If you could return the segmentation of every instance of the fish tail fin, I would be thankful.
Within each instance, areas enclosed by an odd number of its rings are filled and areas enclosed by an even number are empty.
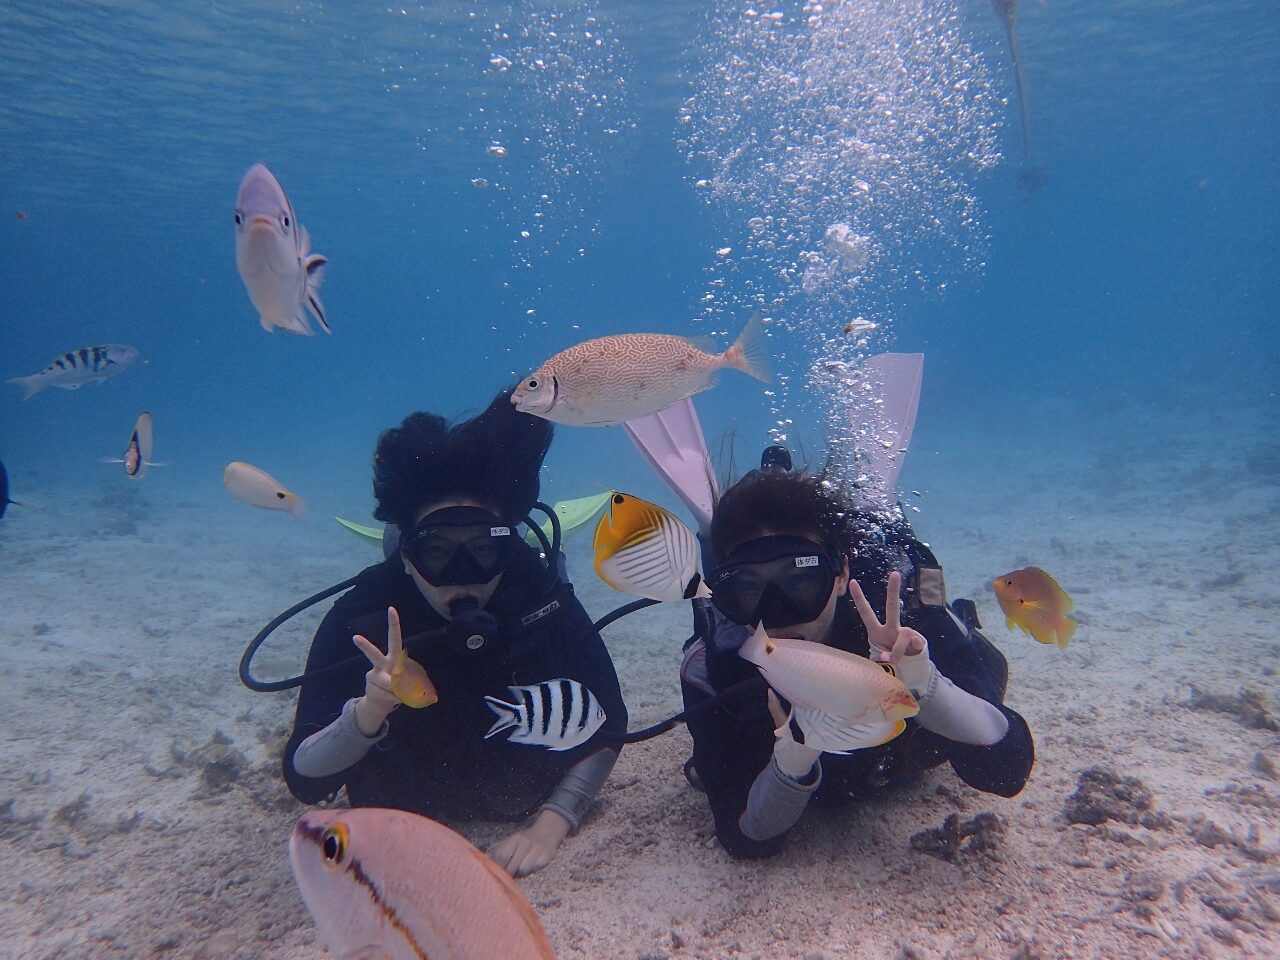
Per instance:
[[[764,327],[758,315],[753,315],[735,342],[723,355],[726,365],[743,372],[767,384],[771,379],[767,337]]]
[[[1068,617],[1064,617],[1057,628],[1056,633],[1058,646],[1063,649],[1067,647],[1078,626],[1078,622]]]
[[[483,738],[488,739],[500,732],[509,728],[519,726],[519,707],[491,696],[485,696],[485,701],[497,718]]]
[[[24,390],[22,400],[27,400],[43,390],[46,386],[41,380],[38,374],[10,379],[6,382],[20,386]]]

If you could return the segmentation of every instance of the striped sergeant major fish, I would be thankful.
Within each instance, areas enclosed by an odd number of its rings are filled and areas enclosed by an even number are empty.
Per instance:
[[[509,703],[487,695],[484,700],[498,718],[485,735],[487,739],[508,728],[515,728],[508,741],[541,746],[557,752],[571,749],[588,741],[606,720],[605,712],[593,694],[578,681],[562,678],[531,685],[509,687],[514,703]]]
[[[309,337],[314,332],[306,316],[309,310],[326,333],[331,332],[318,291],[328,259],[324,256],[311,253],[309,233],[298,222],[291,202],[278,180],[265,164],[257,163],[245,174],[238,191],[234,219],[236,231],[235,248],[238,269],[252,303],[259,313],[262,328],[271,333],[277,328]]]
[[[138,358],[137,348],[126,345],[107,344],[82,348],[70,351],[54,359],[42,370],[32,375],[10,379],[6,382],[20,385],[24,390],[23,400],[29,399],[46,388],[53,386],[75,391],[88,382],[100,382],[122,372]]]

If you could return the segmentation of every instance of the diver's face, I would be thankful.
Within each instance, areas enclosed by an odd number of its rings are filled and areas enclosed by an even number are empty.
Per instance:
[[[406,573],[410,576],[432,609],[446,620],[451,620],[451,604],[464,597],[474,598],[483,609],[491,600],[502,578],[501,572],[486,583],[436,586],[424,579],[402,552],[401,557]],[[477,507],[497,514],[492,506],[472,499],[464,498],[450,498],[428,504],[414,516],[414,525],[418,524],[431,513],[450,507]]]
[[[827,602],[819,615],[812,620],[806,622],[775,627],[766,627],[766,633],[773,638],[786,638],[801,639],[825,644],[834,622],[837,599],[848,591],[849,570],[847,558],[845,559],[840,573],[835,577]],[[782,531],[764,531],[761,536],[783,535]],[[820,541],[805,537],[820,547]]]

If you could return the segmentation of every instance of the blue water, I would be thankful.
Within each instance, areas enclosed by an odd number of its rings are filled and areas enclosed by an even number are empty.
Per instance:
[[[774,433],[822,461],[824,415],[836,400],[804,384],[819,351],[856,355],[839,328],[860,313],[881,325],[865,352],[923,351],[927,357],[922,411],[905,480],[921,490],[921,527],[933,535],[964,529],[965,497],[947,495],[949,483],[974,491],[997,516],[1001,496],[1053,526],[1055,510],[1090,483],[1107,483],[1105,496],[1127,494],[1124,463],[1136,459],[1158,477],[1162,459],[1197,450],[1219,473],[1179,474],[1182,491],[1198,502],[1253,464],[1272,471],[1280,357],[1280,19],[1268,1],[1024,2],[1018,36],[1028,89],[1030,160],[1044,182],[1032,192],[1018,189],[1024,166],[1005,37],[986,0],[923,4],[968,46],[959,69],[970,70],[994,98],[946,117],[999,160],[984,165],[929,140],[896,145],[920,160],[913,186],[928,200],[868,236],[885,247],[862,289],[820,301],[772,279],[838,217],[761,177],[732,195],[696,185],[717,172],[686,140],[690,123],[705,144],[722,136],[707,124],[710,76],[733,52],[732,30],[746,4],[537,2],[406,6],[233,1],[194,4],[9,1],[0,9],[0,377],[31,374],[64,351],[99,342],[137,345],[146,361],[103,385],[48,391],[23,404],[13,390],[0,400],[0,453],[15,497],[73,533],[84,501],[129,483],[99,460],[119,454],[142,409],[155,414],[157,460],[145,492],[208,523],[250,509],[227,499],[219,478],[228,460],[260,465],[311,501],[315,538],[333,513],[370,523],[369,463],[377,435],[414,409],[473,413],[543,359],[591,335],[643,331],[714,336],[727,345],[757,304],[773,317],[776,371],[790,379],[769,398],[758,383],[730,372],[714,390],[697,398],[713,451],[732,430],[739,470]],[[234,264],[232,209],[239,177],[258,159],[279,176],[316,249],[330,258],[323,294],[334,334],[268,335],[259,326]],[[620,431],[559,428],[545,474],[547,498],[583,496],[602,485],[665,498]],[[751,246],[745,222],[777,211],[785,193],[804,235],[774,258]],[[251,531],[265,543],[293,535],[286,518]],[[973,219],[962,227],[936,202],[966,199]],[[922,5],[867,2],[869,19]],[[788,30],[804,32],[800,4],[782,4]],[[716,143],[741,148],[748,168],[763,143]],[[807,139],[798,145],[819,166],[830,158]],[[775,115],[761,129],[783,131],[790,120]]]

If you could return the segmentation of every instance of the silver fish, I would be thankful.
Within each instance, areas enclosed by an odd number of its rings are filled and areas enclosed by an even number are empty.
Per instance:
[[[331,332],[318,291],[328,259],[323,256],[311,253],[309,233],[297,221],[292,204],[276,177],[263,163],[257,163],[245,174],[238,191],[235,213],[237,266],[251,301],[259,313],[262,327],[270,333],[277,327],[301,335],[313,335],[307,315],[310,310],[326,333]]]
[[[508,728],[515,728],[508,741],[543,746],[557,752],[568,750],[585,743],[605,723],[605,712],[592,693],[578,681],[561,678],[532,685],[508,687],[516,703],[508,703],[494,697],[486,696],[485,701],[498,718],[485,735],[487,739]]]
[[[46,388],[51,386],[72,390],[77,389],[89,382],[99,382],[122,372],[138,358],[137,348],[125,345],[108,344],[81,348],[66,353],[50,362],[44,369],[32,375],[7,380],[24,388],[23,400],[29,399]]]

